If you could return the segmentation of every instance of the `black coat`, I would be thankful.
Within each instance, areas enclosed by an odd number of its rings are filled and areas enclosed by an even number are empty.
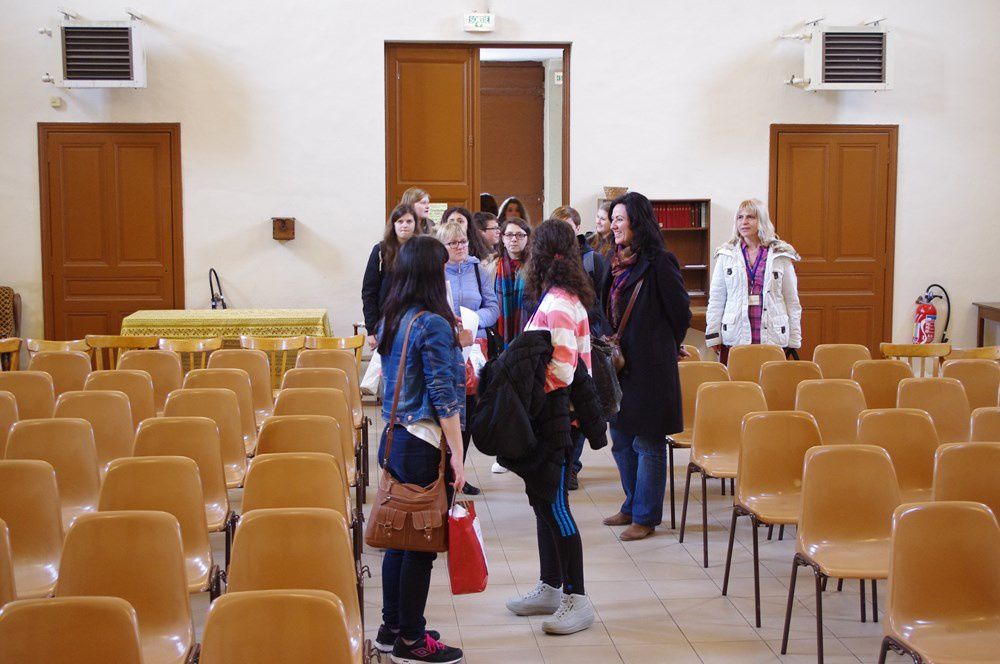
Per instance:
[[[631,272],[620,299],[620,306],[624,309],[638,281],[646,278],[620,338],[620,344],[627,364],[619,375],[623,395],[619,412],[611,421],[612,426],[630,434],[660,438],[683,430],[682,402],[680,390],[677,357],[691,320],[690,303],[677,260],[671,252],[657,251],[640,257]],[[610,288],[613,278],[610,272],[602,288],[605,302],[610,302]]]
[[[572,447],[570,435],[570,404],[582,431],[595,450],[607,445],[606,428],[592,380],[583,363],[579,363],[570,387],[544,393],[545,369],[552,356],[551,334],[546,331],[522,332],[499,357],[487,363],[480,375],[477,409],[472,419],[471,430],[475,445],[485,454],[498,457],[501,464],[522,477],[528,494],[549,502],[555,502],[563,466]]]
[[[587,310],[589,326],[592,336],[602,337],[611,333],[610,325],[607,321],[605,314],[601,287],[606,279],[610,269],[607,260],[600,254],[594,251],[587,241],[584,235],[577,235],[585,270],[591,278],[596,296],[593,305]],[[586,269],[590,265],[594,266],[592,271]],[[587,254],[593,254],[592,258],[588,259]]]
[[[382,309],[392,281],[392,271],[382,268],[381,242],[375,245],[370,255],[363,278],[362,289],[363,317],[369,335],[374,335],[378,324],[382,316]]]

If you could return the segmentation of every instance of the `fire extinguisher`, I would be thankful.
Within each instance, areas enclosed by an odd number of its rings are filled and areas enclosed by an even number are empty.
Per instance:
[[[938,284],[930,284],[916,300],[917,307],[914,316],[914,328],[912,342],[916,344],[929,344],[935,341],[937,310],[932,300],[945,298],[947,309],[941,342],[945,344],[948,340],[947,333],[950,317],[950,298],[946,290]],[[935,288],[939,289],[942,294],[931,292]]]

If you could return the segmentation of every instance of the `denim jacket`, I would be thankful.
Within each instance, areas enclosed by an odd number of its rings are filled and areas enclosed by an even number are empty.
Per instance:
[[[458,413],[464,429],[465,407],[465,367],[460,349],[456,344],[452,327],[439,315],[427,313],[418,318],[412,325],[404,370],[404,378],[394,422],[404,425],[426,419],[436,421]],[[381,358],[384,389],[383,418],[388,424],[406,328],[418,310],[415,306],[401,318],[390,356]]]

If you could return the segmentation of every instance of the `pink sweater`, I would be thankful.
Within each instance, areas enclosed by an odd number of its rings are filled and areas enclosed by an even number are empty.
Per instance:
[[[587,312],[577,296],[563,289],[554,287],[546,293],[540,305],[524,329],[549,331],[554,349],[552,358],[546,369],[546,378],[545,391],[550,392],[567,386],[572,383],[578,360],[582,359],[589,372],[591,368],[591,350],[589,322]]]

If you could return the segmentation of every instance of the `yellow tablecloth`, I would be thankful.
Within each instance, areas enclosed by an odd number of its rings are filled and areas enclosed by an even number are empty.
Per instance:
[[[332,336],[330,324],[326,309],[234,309],[216,310],[206,309],[202,310],[140,310],[124,318],[122,322],[121,334],[126,336],[155,335],[166,338],[194,338],[221,337],[227,341],[238,341],[241,335],[276,337],[304,335]]]

